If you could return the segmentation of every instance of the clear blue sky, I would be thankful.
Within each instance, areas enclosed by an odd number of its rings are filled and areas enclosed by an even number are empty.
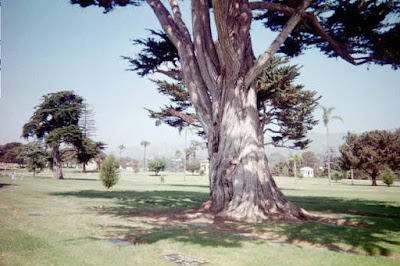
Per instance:
[[[141,78],[132,72],[124,71],[128,66],[127,62],[121,59],[121,55],[134,55],[140,48],[132,46],[130,40],[134,38],[142,38],[148,35],[145,29],[159,29],[158,22],[149,7],[145,4],[141,7],[119,8],[105,15],[99,8],[82,9],[69,4],[69,0],[2,0],[2,48],[2,55],[0,113],[0,144],[12,141],[22,141],[20,138],[22,125],[27,122],[42,95],[62,90],[74,90],[96,109],[97,139],[104,141],[113,149],[120,144],[127,146],[138,146],[141,140],[145,139],[154,143],[159,142],[182,143],[182,138],[175,129],[166,126],[156,127],[142,107],[155,108],[166,103],[166,99],[157,93],[154,85],[145,78]],[[329,59],[317,51],[311,50],[292,61],[303,66],[299,82],[322,95],[321,105],[337,107],[335,113],[344,118],[345,123],[335,122],[331,126],[333,132],[353,131],[358,132],[375,129],[391,129],[400,127],[400,71],[393,71],[390,67],[370,66],[353,66],[340,59]],[[271,36],[257,24],[253,26],[252,34],[255,52],[261,53],[271,41]],[[323,125],[318,125],[313,131],[324,132]],[[315,115],[319,118],[322,112],[318,111]]]

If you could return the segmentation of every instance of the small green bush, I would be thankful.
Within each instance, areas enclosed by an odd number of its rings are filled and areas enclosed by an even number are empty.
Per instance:
[[[344,174],[342,172],[336,171],[335,170],[331,172],[331,176],[335,182],[344,178]]]
[[[204,176],[205,174],[205,172],[202,168],[199,172],[200,177],[201,176]]]
[[[380,172],[380,177],[385,184],[389,187],[393,184],[396,178],[396,176],[394,172],[389,167],[385,167],[385,169]]]
[[[100,169],[100,173],[99,177],[103,185],[108,189],[109,189],[117,183],[119,179],[119,164],[118,162],[113,155],[108,155],[102,163]]]

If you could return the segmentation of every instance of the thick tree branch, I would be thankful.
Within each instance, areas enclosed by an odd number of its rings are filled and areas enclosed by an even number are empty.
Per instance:
[[[189,36],[182,32],[181,30],[185,29],[187,33],[187,27],[185,26],[180,13],[179,7],[176,1],[170,0],[172,5],[176,4],[173,8],[174,14],[178,21],[184,24],[178,26],[167,9],[160,0],[146,0],[149,5],[151,6],[161,25],[167,35],[178,51],[186,86],[187,86],[189,93],[199,119],[206,134],[212,123],[211,114],[211,101],[208,95],[208,91],[201,74],[194,51],[193,45]]]
[[[291,17],[282,30],[264,53],[263,53],[250,70],[246,76],[245,83],[245,87],[248,88],[261,73],[268,62],[279,49],[299,22],[300,22],[303,15],[308,6],[311,4],[312,0],[303,0],[302,2]]]
[[[375,60],[371,57],[367,57],[357,58],[352,57],[350,53],[346,51],[346,47],[342,44],[333,39],[326,31],[320,23],[317,18],[313,13],[309,12],[304,12],[303,17],[304,23],[307,28],[314,30],[316,34],[317,34],[329,43],[336,52],[341,57],[346,61],[354,65],[360,65]],[[288,16],[292,16],[296,13],[296,9],[280,4],[264,2],[251,2],[249,7],[253,10],[264,10],[266,9],[272,11],[279,12]],[[310,22],[312,26],[311,27],[305,22]]]
[[[176,24],[182,35],[189,40],[190,40],[190,35],[186,26],[183,20],[179,5],[177,1],[178,0],[169,0],[169,1]]]
[[[212,39],[210,22],[209,9],[209,0],[198,0],[196,1],[192,1],[192,18],[194,41],[194,45],[197,53],[196,53],[200,69],[201,72],[207,86],[211,92],[214,98],[216,99],[218,94],[217,91],[218,86],[217,81],[219,75],[219,71],[220,67],[218,58],[213,39]]]
[[[165,7],[163,3],[159,0],[147,0],[147,2],[153,10],[159,21],[163,29],[168,36],[168,37],[175,46],[176,47],[180,46],[182,42],[182,36],[180,31],[177,25],[169,12]]]

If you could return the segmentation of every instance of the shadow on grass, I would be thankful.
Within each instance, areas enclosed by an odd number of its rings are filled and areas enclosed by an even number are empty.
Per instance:
[[[400,206],[394,206],[387,202],[360,200],[355,199],[351,200],[329,197],[290,196],[290,200],[297,205],[310,211],[333,213],[344,215],[356,223],[361,225],[360,227],[340,226],[318,222],[291,223],[275,222],[267,222],[255,224],[245,224],[257,233],[274,232],[287,238],[289,242],[298,240],[317,245],[321,245],[330,249],[339,251],[343,250],[385,256],[392,254],[400,244],[398,233],[400,229]],[[201,203],[209,199],[208,193],[185,191],[113,191],[83,190],[81,191],[51,193],[55,196],[95,199],[98,205],[99,200],[103,200],[105,207],[91,208],[100,215],[109,215],[126,218],[138,217],[141,224],[146,223],[145,227],[116,226],[103,228],[108,233],[118,232],[133,239],[139,243],[153,243],[166,239],[171,239],[182,242],[188,242],[205,246],[239,247],[243,241],[255,241],[255,239],[247,238],[217,230],[212,226],[189,226],[177,221],[167,220],[159,220],[157,214],[186,210],[200,207]],[[220,229],[225,227],[240,232],[242,223],[218,225]],[[136,217],[135,213],[142,213]]]
[[[19,185],[4,183],[0,183],[0,189],[3,188],[11,186],[17,186]]]
[[[177,211],[191,209],[200,207],[201,203],[208,200],[209,193],[181,191],[143,191],[141,192],[128,190],[122,191],[109,191],[87,190],[82,190],[82,191],[51,193],[54,196],[69,196],[81,198],[112,200],[115,207],[108,209],[114,209],[122,214],[127,211],[150,212]]]
[[[307,222],[300,224],[293,224],[289,223],[284,226],[283,232],[288,238],[302,240],[315,244],[320,244],[328,246],[335,246],[338,244],[344,244],[352,247],[353,250],[359,249],[371,255],[381,255],[386,256],[391,255],[392,251],[390,245],[394,247],[400,245],[399,238],[393,235],[400,231],[400,206],[394,206],[387,202],[372,201],[355,199],[348,199],[329,197],[316,197],[290,196],[289,199],[295,204],[309,211],[340,214],[349,218],[357,224],[361,225],[360,227],[338,226],[317,222]]]

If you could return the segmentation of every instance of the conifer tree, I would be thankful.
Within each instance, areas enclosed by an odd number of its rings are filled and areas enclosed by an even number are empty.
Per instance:
[[[82,109],[83,98],[77,95],[72,91],[62,91],[55,93],[50,93],[43,96],[41,104],[34,109],[36,109],[29,122],[23,125],[23,137],[27,138],[31,137],[35,137],[40,140],[44,140],[46,144],[52,148],[53,168],[53,179],[63,179],[61,157],[59,148],[61,143],[69,144],[78,147],[82,143],[83,137],[82,132],[78,124]]]

